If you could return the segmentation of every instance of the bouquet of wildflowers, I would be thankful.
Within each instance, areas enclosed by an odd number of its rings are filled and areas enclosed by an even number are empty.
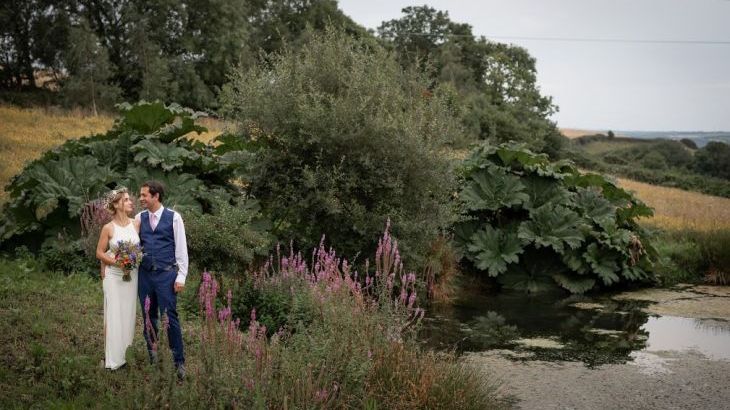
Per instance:
[[[131,281],[131,271],[136,268],[138,268],[144,255],[142,247],[138,244],[128,240],[118,241],[114,251],[115,265],[123,271],[123,281]]]

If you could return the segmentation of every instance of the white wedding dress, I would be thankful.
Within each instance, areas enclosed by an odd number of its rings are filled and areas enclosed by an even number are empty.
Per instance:
[[[115,266],[105,266],[105,277],[103,281],[104,303],[105,349],[105,368],[110,369],[117,369],[126,363],[125,356],[126,350],[132,343],[135,331],[136,319],[136,309],[138,297],[138,273],[136,268],[131,273],[131,281],[124,281],[122,277],[123,273],[121,269]],[[132,221],[124,228],[112,222],[114,231],[109,243],[111,248],[106,253],[113,257],[114,253],[111,249],[117,242],[126,240],[139,244],[139,236]]]

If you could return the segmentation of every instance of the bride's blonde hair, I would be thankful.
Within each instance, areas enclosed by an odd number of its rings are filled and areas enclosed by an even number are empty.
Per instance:
[[[110,213],[114,214],[116,211],[114,206],[118,201],[122,199],[124,195],[130,193],[126,187],[119,187],[119,188],[109,191],[103,198],[102,202],[104,206]]]

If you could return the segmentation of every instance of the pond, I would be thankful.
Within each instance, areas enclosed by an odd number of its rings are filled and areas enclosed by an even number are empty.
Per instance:
[[[625,363],[646,352],[692,351],[714,360],[730,360],[730,322],[722,319],[697,319],[647,313],[646,309],[652,302],[624,298],[616,299],[608,295],[590,297],[582,296],[567,296],[563,293],[531,294],[504,291],[495,293],[464,292],[459,299],[447,305],[433,305],[428,309],[421,335],[426,344],[442,349],[464,352],[478,352],[496,349],[507,349],[513,358],[524,360],[534,359],[580,361],[590,366],[608,363]]]

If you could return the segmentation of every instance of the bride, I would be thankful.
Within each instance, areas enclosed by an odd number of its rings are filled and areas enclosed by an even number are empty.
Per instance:
[[[96,249],[96,256],[102,263],[101,275],[103,282],[104,301],[105,367],[112,370],[120,368],[126,364],[125,355],[127,347],[131,346],[135,332],[137,292],[137,268],[131,272],[131,281],[124,281],[122,277],[123,271],[115,265],[113,247],[120,241],[130,241],[139,244],[139,227],[130,215],[133,211],[133,205],[126,187],[110,191],[105,198],[108,211],[113,214],[112,221],[103,226]]]

